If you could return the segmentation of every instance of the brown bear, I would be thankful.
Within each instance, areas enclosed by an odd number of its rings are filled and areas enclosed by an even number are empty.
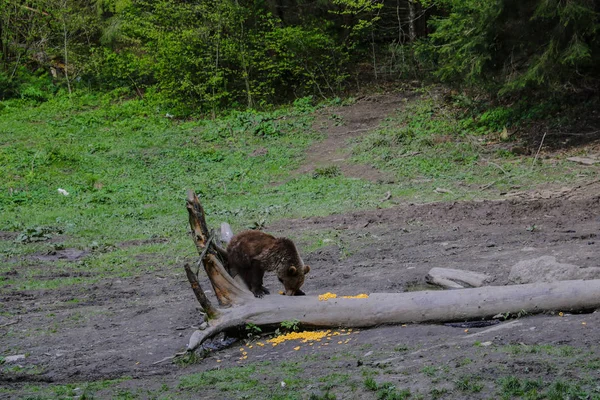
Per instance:
[[[233,236],[227,247],[228,271],[232,277],[239,275],[256,297],[261,297],[269,292],[263,285],[263,278],[265,271],[275,271],[279,280],[285,286],[285,295],[291,296],[304,294],[300,289],[304,282],[305,276],[310,270],[310,266],[305,266],[294,243],[288,238],[277,238],[266,233],[254,230],[248,230]]]

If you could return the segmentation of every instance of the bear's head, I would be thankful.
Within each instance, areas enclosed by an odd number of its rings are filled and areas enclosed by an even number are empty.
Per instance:
[[[284,238],[278,238],[275,246],[278,257],[277,277],[281,283],[283,283],[285,290],[285,295],[291,296],[304,294],[300,289],[304,282],[306,274],[310,271],[310,267],[304,264],[295,245],[291,240]]]
[[[281,269],[278,273],[278,278],[281,283],[283,283],[285,290],[285,295],[290,296],[298,295],[304,293],[299,289],[303,284],[305,279],[305,275],[310,271],[310,267],[307,265],[303,265],[301,262],[299,266],[291,265],[287,268]]]

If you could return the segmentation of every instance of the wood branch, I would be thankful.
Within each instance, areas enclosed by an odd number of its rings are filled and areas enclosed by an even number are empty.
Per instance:
[[[197,196],[193,191],[189,190],[187,196],[186,206],[189,214],[189,221],[192,231],[193,239],[199,253],[202,254],[210,237],[209,230],[206,223],[204,210]],[[227,254],[225,249],[215,243],[212,243],[211,248],[225,260],[227,259]]]
[[[375,293],[364,299],[353,299],[339,298],[320,301],[317,296],[292,297],[272,295],[261,299],[248,299],[244,305],[224,310],[218,319],[211,321],[211,326],[205,330],[194,332],[188,344],[188,350],[194,350],[211,337],[227,329],[251,323],[258,325],[276,325],[285,320],[297,319],[303,327],[369,327],[386,324],[461,321],[488,318],[500,313],[516,313],[520,312],[535,313],[558,310],[566,311],[590,310],[600,307],[600,280],[574,280],[557,282],[507,286],[501,286],[445,291],[430,291],[399,293]]]
[[[211,319],[218,318],[220,314],[219,312],[212,304],[205,294],[201,287],[196,275],[192,270],[189,264],[185,263],[184,267],[188,279],[191,285],[193,291],[197,299],[201,305],[208,318]]]
[[[196,194],[192,190],[188,191],[186,206],[189,216],[189,221],[192,232],[192,238],[201,257],[201,260],[207,275],[210,280],[216,296],[220,305],[224,307],[228,307],[237,304],[242,304],[248,300],[254,299],[253,295],[243,283],[235,280],[228,273],[223,265],[222,260],[226,262],[227,258],[227,252],[216,244],[214,240],[209,240],[210,237],[208,227],[206,223],[204,210]],[[195,284],[190,280],[193,288]]]
[[[428,283],[448,289],[461,289],[467,287],[480,287],[491,280],[491,277],[485,274],[468,271],[453,269],[436,267],[431,269],[425,279]]]

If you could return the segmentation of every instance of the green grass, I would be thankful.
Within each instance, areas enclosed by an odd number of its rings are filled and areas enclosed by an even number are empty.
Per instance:
[[[20,390],[18,398],[36,400],[65,399],[71,399],[75,398],[90,399],[97,398],[96,396],[103,391],[113,389],[114,387],[114,392],[110,398],[128,398],[122,396],[126,391],[115,387],[122,383],[126,382],[131,378],[121,378],[112,380],[104,380],[93,382],[85,382],[69,384],[53,385],[44,386],[38,385],[26,385]],[[4,393],[11,393],[10,389]],[[0,394],[4,391],[0,390]]]
[[[512,345],[507,345],[500,348],[500,351],[504,351],[514,355],[523,354],[544,354],[562,357],[571,357],[582,353],[582,351],[574,347],[566,345],[536,345],[514,344]]]
[[[293,172],[302,162],[306,148],[322,137],[312,129],[314,107],[306,101],[296,101],[296,107],[267,112],[234,112],[215,120],[174,121],[141,100],[126,100],[112,94],[97,95],[81,92],[70,97],[58,96],[36,106],[4,101],[0,116],[0,231],[15,232],[16,240],[0,240],[0,259],[12,261],[0,263],[0,287],[15,290],[49,290],[95,283],[105,279],[137,276],[160,269],[171,271],[196,254],[189,238],[184,200],[187,188],[200,194],[210,226],[227,220],[235,230],[284,218],[319,216],[394,205],[393,200],[428,201],[491,197],[516,185],[524,189],[540,183],[573,180],[574,174],[591,172],[575,165],[544,162],[531,165],[531,159],[504,153],[500,156],[486,151],[486,136],[458,113],[431,100],[412,100],[403,111],[385,121],[376,132],[353,144],[354,161],[372,164],[397,176],[397,184],[377,183],[342,176],[338,167],[327,166],[302,176]],[[57,243],[47,240],[61,235],[60,248],[88,249],[91,254],[76,262],[55,262],[51,271],[31,256],[56,250]],[[312,234],[299,238],[307,243],[307,252],[333,243],[341,249],[342,256],[348,256],[343,237],[332,231]],[[159,243],[127,246],[123,242],[154,238]],[[380,202],[389,190],[393,201]],[[505,118],[496,113],[485,118]],[[58,188],[68,191],[68,197],[58,192]]]
[[[289,400],[302,398],[300,390],[304,388],[305,380],[300,378],[305,370],[296,363],[290,362],[279,363],[276,368],[268,361],[247,366],[219,369],[185,376],[180,379],[178,390],[184,393],[202,393],[208,397],[213,396],[227,398],[236,398],[240,396],[250,399],[276,398]]]
[[[411,396],[411,392],[407,389],[403,389],[399,390],[393,383],[386,382],[379,384],[372,378],[368,377],[364,382],[364,386],[366,389],[375,393],[375,398],[379,400],[401,400],[409,398]]]
[[[381,170],[393,173],[398,181],[397,192],[409,194],[413,190],[422,190],[426,193],[415,197],[424,200],[431,198],[431,192],[437,188],[444,189],[442,199],[486,197],[486,190],[507,191],[516,186],[526,189],[541,183],[551,183],[568,182],[581,172],[593,175],[594,171],[585,170],[561,160],[550,162],[533,161],[533,157],[519,157],[504,149],[497,150],[494,145],[499,139],[496,133],[486,128],[483,132],[475,127],[471,119],[463,116],[455,109],[432,100],[424,100],[408,103],[404,110],[391,117],[375,132],[355,141],[353,149],[353,161],[370,164]]]
[[[66,238],[62,246],[96,250],[80,265],[92,276],[71,278],[43,279],[44,271],[37,270],[32,263],[25,274],[13,279],[3,277],[0,284],[18,290],[51,289],[85,282],[90,283],[106,277],[123,277],[146,272],[139,269],[145,263],[135,259],[136,254],[157,254],[156,263],[164,266],[181,262],[181,257],[192,256],[195,252],[189,241],[184,201],[186,189],[194,189],[201,197],[211,224],[229,221],[236,231],[260,221],[270,221],[284,217],[323,215],[358,207],[362,208],[375,206],[372,192],[382,191],[370,183],[345,178],[330,172],[320,177],[290,175],[302,160],[304,150],[320,136],[311,130],[312,117],[306,107],[265,113],[237,112],[215,121],[175,121],[164,117],[139,100],[120,101],[114,98],[80,94],[71,98],[59,97],[35,107],[7,103],[0,113],[0,210],[0,230],[18,232],[23,239],[0,242],[0,254],[8,258],[19,257],[24,264],[28,255],[52,250],[45,240],[59,234]],[[163,238],[167,243],[159,245],[124,247],[119,245],[125,240]],[[67,190],[68,197],[59,193],[58,188]],[[3,273],[14,266],[1,265]]]
[[[558,379],[552,382],[545,382],[540,379],[535,380],[529,379],[523,379],[513,376],[508,376],[499,379],[500,393],[501,398],[506,399],[519,398],[531,400],[544,399],[556,400],[571,399],[600,399],[600,394],[597,389],[592,391],[584,390],[578,383],[568,382]]]

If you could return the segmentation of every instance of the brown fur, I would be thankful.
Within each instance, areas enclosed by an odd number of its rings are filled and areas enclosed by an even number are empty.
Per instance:
[[[241,232],[232,238],[227,248],[229,274],[234,277],[239,275],[257,298],[270,293],[263,285],[263,276],[266,271],[275,271],[279,280],[285,286],[285,294],[290,296],[303,294],[300,288],[304,282],[305,274],[309,272],[310,266],[305,266],[293,242],[286,238],[278,238],[260,231],[249,230]]]

